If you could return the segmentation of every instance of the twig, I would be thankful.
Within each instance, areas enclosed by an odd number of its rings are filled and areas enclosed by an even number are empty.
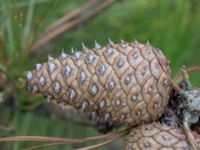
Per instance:
[[[33,150],[40,149],[45,147],[49,147],[61,145],[69,143],[80,143],[85,142],[102,141],[107,141],[107,142],[104,142],[108,144],[111,142],[107,143],[108,141],[110,141],[118,140],[118,139],[127,134],[130,132],[130,128],[127,128],[123,130],[118,132],[115,132],[104,135],[88,138],[78,139],[73,139],[73,141],[69,139],[61,139],[59,140],[64,140],[66,141],[57,142],[53,142],[52,140],[52,143],[44,144],[31,147],[24,149],[27,150]],[[107,144],[99,143],[101,144],[93,145],[85,148],[92,148],[93,146],[96,147],[96,146],[100,147],[105,145]],[[80,150],[82,149],[81,147]]]
[[[185,134],[189,143],[190,143],[191,147],[195,150],[199,150],[199,146],[195,140],[194,135],[193,135],[191,130],[190,129],[189,124],[188,126],[189,120],[189,114],[187,113],[185,113],[183,123],[183,128],[185,132]]]
[[[188,73],[196,71],[200,71],[200,66],[194,66],[192,67],[186,68],[186,70]],[[176,76],[174,80],[177,81],[179,80],[181,76],[181,72],[178,72],[176,75]]]
[[[58,106],[53,104],[54,103],[48,103],[50,104],[46,104],[42,105],[42,108],[39,108],[34,111],[37,113],[39,113],[40,117],[41,115],[50,116],[54,116],[59,119],[61,119],[68,122],[68,121],[72,121],[79,124],[88,126],[92,127],[97,130],[101,133],[105,133],[104,134],[112,130],[113,126],[113,125],[109,123],[104,121],[100,116],[94,116],[94,114],[90,112],[84,112],[84,111],[80,109],[79,110],[72,108],[74,109],[69,108],[61,109],[62,108]]]
[[[89,114],[85,113],[82,113],[84,112],[80,110],[68,109],[60,109],[62,108],[58,106],[53,104],[54,103],[50,103],[48,104],[44,104],[43,108],[41,109],[45,112],[43,113],[51,116],[55,115],[53,116],[56,116],[58,118],[63,119],[61,120],[69,121],[69,120],[77,123],[90,126],[95,127],[96,122],[92,120],[89,120]]]
[[[117,139],[112,139],[110,140],[109,140],[105,142],[98,144],[86,147],[82,148],[74,149],[77,150],[94,150],[101,147],[111,143]]]
[[[64,23],[74,18],[78,15],[83,11],[91,6],[94,2],[95,1],[91,0],[90,1],[86,3],[82,6],[67,14],[62,17],[47,27],[43,34],[44,35],[50,31],[54,29],[59,26],[60,26]]]
[[[44,33],[49,32],[42,37],[37,40],[36,41],[32,46],[31,49],[32,52],[36,51],[36,50],[46,44],[53,39],[62,33],[66,31],[74,28],[81,23],[88,20],[92,17],[95,16],[103,10],[115,2],[115,0],[106,0],[100,3],[96,1],[94,2],[93,0],[93,4],[90,0],[88,3],[74,11],[63,17],[48,27],[47,28]],[[51,31],[49,30],[52,29]],[[65,22],[67,23],[64,23]]]

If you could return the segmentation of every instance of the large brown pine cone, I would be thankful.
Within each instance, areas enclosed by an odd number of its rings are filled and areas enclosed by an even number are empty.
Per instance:
[[[84,46],[82,52],[76,52],[69,56],[63,52],[61,53],[60,57],[56,59],[49,57],[49,61],[43,64],[36,64],[36,70],[27,72],[27,87],[34,92],[38,92],[60,105],[70,105],[78,109],[81,108],[88,112],[93,112],[106,121],[108,121],[114,124],[128,124],[135,125],[154,120],[161,116],[168,103],[169,95],[172,87],[167,77],[166,73],[170,75],[170,70],[168,65],[168,61],[161,51],[148,44],[141,44],[137,42],[128,43],[123,41],[119,44],[115,44],[111,42],[106,46],[102,47],[96,42],[94,50],[89,50]]]

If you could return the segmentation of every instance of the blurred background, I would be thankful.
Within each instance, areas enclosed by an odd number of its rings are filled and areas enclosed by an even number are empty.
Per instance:
[[[56,58],[63,49],[66,53],[70,53],[72,47],[81,51],[81,43],[84,42],[87,47],[92,48],[94,44],[94,39],[103,45],[107,44],[107,39],[110,38],[117,44],[120,40],[131,41],[135,39],[142,43],[150,42],[150,44],[161,49],[167,56],[171,63],[171,68],[174,76],[179,71],[181,66],[185,65],[186,67],[200,65],[200,0],[99,0],[9,0],[0,0],[0,137],[19,135],[41,135],[59,137],[89,137],[99,135],[93,125],[87,125],[79,120],[73,120],[68,114],[53,106],[45,103],[44,98],[40,96],[31,94],[25,89],[24,76],[26,71],[34,69],[36,63],[40,63],[46,61],[49,54]],[[35,142],[14,142],[12,143],[0,143],[0,149],[13,150],[18,150],[39,144]],[[82,146],[87,146],[84,144],[78,145],[65,145],[45,148],[52,150],[72,149]],[[122,149],[122,141],[118,141],[101,149]],[[199,77],[200,73],[192,73],[191,76],[192,83],[197,86],[200,85]]]

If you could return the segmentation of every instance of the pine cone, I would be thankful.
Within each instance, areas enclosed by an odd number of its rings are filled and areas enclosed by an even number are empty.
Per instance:
[[[168,126],[164,124],[157,123],[153,122],[155,123],[139,126],[137,127],[132,130],[124,146],[124,150],[192,150],[191,146],[190,146],[184,133],[180,128],[176,128]],[[195,139],[198,144],[200,144],[200,136],[196,134],[194,134],[196,138]]]
[[[41,93],[49,99],[62,106],[70,105],[78,109],[82,108],[85,112],[92,112],[104,120],[114,124],[127,124],[136,125],[141,123],[155,120],[162,115],[163,112],[168,103],[169,95],[172,87],[167,77],[166,73],[170,75],[170,70],[168,65],[168,61],[160,50],[155,48],[148,44],[141,44],[137,42],[128,43],[123,41],[119,44],[114,44],[111,40],[108,45],[104,47],[95,42],[95,47],[93,50],[89,50],[83,45],[83,52],[76,52],[69,56],[63,52],[61,53],[60,57],[56,59],[49,57],[49,61],[43,64],[36,64],[36,70],[27,72],[27,87],[33,92],[37,92]]]

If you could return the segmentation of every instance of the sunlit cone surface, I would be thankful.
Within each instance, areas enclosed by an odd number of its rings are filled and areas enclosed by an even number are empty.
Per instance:
[[[171,127],[163,124],[157,123],[153,122],[155,123],[139,126],[137,127],[132,130],[125,144],[124,150],[193,150],[187,141],[187,139],[182,129],[176,128]],[[199,135],[198,138],[195,138],[197,143],[199,143],[200,137],[199,139]]]
[[[148,44],[141,44],[137,42],[128,43],[124,41],[118,44],[114,44],[111,40],[107,46],[103,47],[96,42],[93,50],[88,50],[83,43],[83,52],[73,52],[70,56],[62,52],[60,57],[55,59],[49,56],[48,62],[36,65],[36,70],[27,72],[27,87],[33,92],[37,92],[41,93],[49,99],[62,106],[67,105],[71,105],[78,109],[83,109],[87,112],[92,112],[106,121],[108,121],[114,124],[129,124],[134,125],[149,121],[156,120],[163,112],[168,102],[171,85],[167,77],[166,73],[170,75],[168,61],[160,50],[155,48]]]

